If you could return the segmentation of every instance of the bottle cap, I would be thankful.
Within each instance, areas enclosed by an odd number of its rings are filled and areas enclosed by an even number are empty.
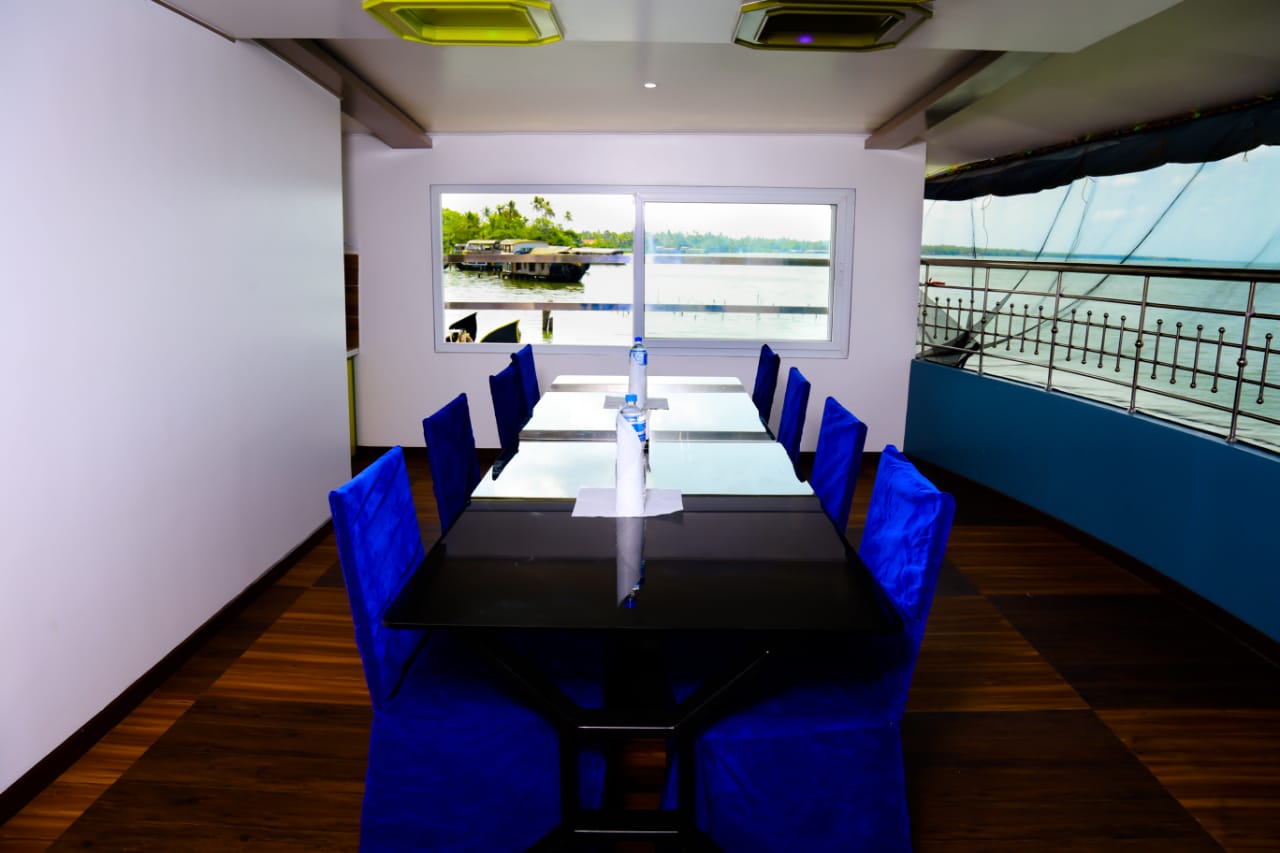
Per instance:
[[[638,400],[638,395],[629,393],[625,395],[624,400],[625,403],[636,403]]]
[[[637,343],[642,341],[642,337],[637,335],[634,339]]]

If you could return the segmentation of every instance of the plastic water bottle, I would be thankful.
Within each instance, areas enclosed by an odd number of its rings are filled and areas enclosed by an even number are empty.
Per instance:
[[[628,392],[624,399],[624,404],[621,410],[622,417],[626,420],[639,435],[642,444],[647,450],[647,417],[645,411],[639,407],[637,395]]]
[[[645,503],[645,474],[647,467],[645,448],[647,436],[647,423],[644,411],[637,406],[635,395],[628,394],[616,418],[617,452],[615,471],[615,487],[616,509],[619,516],[643,516]],[[628,437],[633,429],[635,438]]]
[[[629,360],[628,393],[635,396],[638,407],[643,410],[647,404],[647,380],[646,375],[648,359],[648,354],[641,337],[637,336],[634,343],[629,352]]]

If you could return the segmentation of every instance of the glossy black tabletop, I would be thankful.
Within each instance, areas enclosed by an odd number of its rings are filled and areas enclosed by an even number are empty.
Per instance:
[[[811,498],[765,498],[688,501],[684,512],[645,519],[573,518],[570,502],[504,501],[470,506],[442,540],[436,543],[383,616],[390,627],[622,629],[805,632],[897,631],[901,625],[857,556]],[[641,528],[643,544],[643,581],[625,606],[620,597],[631,584],[619,575],[638,566]],[[635,554],[619,554],[620,544]]]

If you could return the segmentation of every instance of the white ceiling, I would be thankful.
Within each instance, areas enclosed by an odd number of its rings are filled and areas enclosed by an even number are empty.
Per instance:
[[[235,38],[314,38],[431,134],[474,132],[675,132],[872,133],[987,50],[1027,54],[1020,73],[1007,83],[980,77],[942,103],[950,117],[920,125],[931,169],[994,157],[1169,116],[1213,108],[1280,91],[1280,0],[935,0],[933,17],[896,49],[864,53],[754,50],[731,43],[740,0],[553,0],[565,34],[561,42],[538,47],[439,47],[401,41],[363,11],[359,0],[167,0],[172,5]]]

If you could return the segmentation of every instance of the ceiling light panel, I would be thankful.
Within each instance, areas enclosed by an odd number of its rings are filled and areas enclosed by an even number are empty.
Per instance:
[[[759,49],[865,51],[894,47],[932,15],[931,0],[796,0],[759,0],[742,4],[734,39],[736,43]]]
[[[536,45],[559,41],[563,35],[550,0],[365,0],[363,8],[392,31],[406,40],[435,45]]]

